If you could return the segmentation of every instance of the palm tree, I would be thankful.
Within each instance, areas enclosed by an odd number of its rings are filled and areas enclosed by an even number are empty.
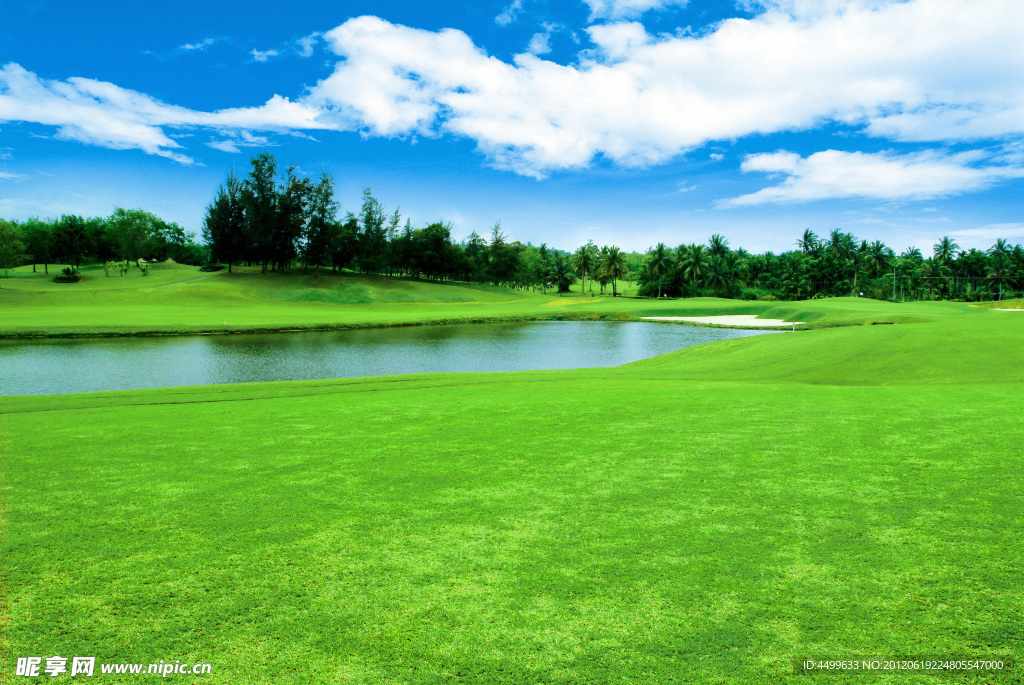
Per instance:
[[[937,257],[932,257],[924,260],[918,268],[918,272],[921,277],[928,281],[929,297],[932,297],[933,289],[937,282],[941,286],[949,276],[950,272],[950,268]]]
[[[1007,240],[1000,238],[988,251],[989,255],[1001,254],[1008,255],[1010,254],[1011,250]]]
[[[1011,260],[1008,255],[997,251],[991,258],[988,273],[988,279],[989,283],[998,284],[999,292],[998,300],[1002,300],[1002,290],[1004,282],[1012,282],[1014,279],[1014,272]]]
[[[682,271],[683,278],[689,282],[695,292],[699,281],[704,278],[708,265],[708,261],[703,245],[692,244],[688,246],[681,246],[678,251],[679,257],[679,267]]]
[[[671,265],[671,259],[668,248],[662,243],[658,243],[656,247],[648,253],[647,262],[648,273],[659,281],[658,298],[661,298],[661,280],[664,275],[670,271]]]
[[[805,293],[809,285],[804,255],[798,251],[785,254],[782,260],[782,270],[780,288],[789,296],[799,298]]]
[[[901,255],[901,259],[907,259],[918,262],[923,261],[923,256],[920,249],[919,249],[914,246],[909,246]]]
[[[710,256],[721,256],[725,254],[729,251],[728,244],[728,240],[719,234],[713,234],[708,243]]]
[[[567,258],[560,253],[555,252],[553,257],[549,276],[556,285],[559,293],[564,293],[569,292],[569,288],[576,280],[575,276]]]
[[[893,252],[880,241],[876,240],[870,245],[865,262],[870,276],[875,279],[884,272],[888,271],[892,264],[893,256]]]
[[[586,277],[588,273],[593,273],[596,259],[596,248],[589,240],[587,244],[579,247],[572,257],[572,267],[576,272],[582,276],[581,294],[586,288]]]
[[[820,244],[817,235],[812,230],[808,228],[804,232],[801,238],[797,240],[797,245],[801,250],[805,254],[813,252],[817,250]]]
[[[617,296],[616,280],[624,277],[628,274],[629,270],[625,260],[625,256],[621,252],[620,248],[616,246],[612,246],[607,248],[603,255],[602,262],[602,274],[611,281],[613,292],[613,298]]]
[[[944,264],[948,264],[959,247],[950,237],[944,236],[941,241],[933,246],[933,253],[935,257]]]
[[[548,273],[550,268],[548,248],[546,243],[542,242],[539,248],[539,257],[540,279],[542,283],[542,289],[545,296],[548,278]]]

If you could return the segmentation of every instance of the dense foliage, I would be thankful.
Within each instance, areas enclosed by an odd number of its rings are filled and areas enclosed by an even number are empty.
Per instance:
[[[911,247],[898,256],[880,241],[859,241],[851,234],[835,229],[823,240],[808,228],[796,242],[798,249],[778,255],[771,253],[751,254],[742,249],[730,250],[726,238],[714,234],[706,245],[682,245],[674,251],[660,243],[648,253],[637,275],[641,296],[682,296],[705,295],[750,299],[804,299],[833,296],[863,296],[886,300],[946,299],[969,301],[1000,299],[1019,296],[1024,278],[1024,249],[1000,238],[987,252],[976,249],[963,250],[948,236],[935,243],[930,257],[925,258],[919,248]]]
[[[116,208],[109,217],[95,217],[87,219],[76,215],[64,215],[57,219],[30,218],[22,223],[0,220],[0,268],[8,268],[25,264],[42,265],[45,273],[49,273],[49,264],[68,264],[76,267],[84,263],[97,262],[121,262],[138,260],[163,261],[170,259],[183,264],[200,265],[207,259],[207,247],[194,242],[195,234],[188,234],[176,223],[166,221],[144,210]]]

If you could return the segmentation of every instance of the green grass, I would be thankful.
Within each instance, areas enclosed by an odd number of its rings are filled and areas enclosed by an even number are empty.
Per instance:
[[[85,280],[75,284],[58,284],[27,266],[14,270],[12,278],[0,279],[0,337],[61,335],[160,334],[402,325],[493,320],[571,318],[633,319],[644,316],[752,314],[807,322],[810,327],[882,322],[911,323],[970,316],[1014,316],[1010,313],[985,311],[970,305],[935,302],[899,303],[843,298],[788,303],[750,302],[713,298],[658,300],[588,295],[575,290],[567,295],[466,284],[441,284],[409,280],[345,275],[261,274],[257,267],[205,274],[192,267],[173,264],[155,264],[147,277],[134,270],[126,276],[104,276],[100,266],[84,267]]]
[[[838,320],[900,318],[924,323],[834,328],[719,342],[612,369],[498,374],[448,374],[202,387],[66,396],[0,398],[0,454],[6,461],[7,559],[10,617],[4,652],[16,655],[96,655],[100,661],[203,661],[214,665],[200,683],[584,683],[1021,682],[1021,667],[1010,676],[794,675],[793,657],[992,655],[1024,659],[1024,502],[1020,490],[1024,362],[1024,317],[949,304],[896,305],[845,300],[776,306]],[[705,301],[696,308],[752,307]]]

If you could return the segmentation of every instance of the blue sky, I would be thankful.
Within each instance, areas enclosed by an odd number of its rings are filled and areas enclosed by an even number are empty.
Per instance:
[[[805,227],[824,235],[836,227],[901,250],[913,244],[927,252],[939,237],[950,234],[963,247],[989,248],[997,236],[1024,243],[1024,15],[1017,0],[513,0],[431,3],[387,1],[154,3],[0,0],[0,216],[17,219],[73,213],[105,216],[116,206],[145,208],[199,233],[205,207],[232,166],[244,174],[250,157],[264,148],[307,173],[332,172],[343,210],[357,211],[363,186],[418,225],[437,220],[452,222],[456,239],[488,229],[498,219],[512,238],[571,249],[589,240],[641,251],[656,243],[704,242],[714,232],[753,252],[790,250]]]

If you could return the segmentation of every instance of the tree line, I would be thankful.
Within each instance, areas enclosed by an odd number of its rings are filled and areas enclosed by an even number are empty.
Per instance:
[[[640,285],[639,294],[649,296],[682,296],[705,295],[750,299],[803,299],[832,296],[864,296],[888,300],[947,299],[974,301],[1018,297],[1024,280],[1024,248],[999,238],[986,252],[975,248],[962,250],[952,238],[945,236],[932,246],[931,256],[925,257],[919,248],[911,246],[898,255],[881,241],[858,240],[853,234],[836,229],[823,239],[807,228],[796,242],[796,249],[777,255],[771,252],[751,254],[741,248],[732,251],[723,235],[713,235],[706,245],[684,244],[673,250],[660,243],[648,252],[636,277]]]
[[[47,219],[31,218],[23,222],[0,219],[0,268],[6,270],[31,262],[34,272],[40,264],[46,274],[50,264],[68,264],[77,267],[83,263],[145,259],[159,261],[170,259],[180,263],[198,265],[208,259],[208,248],[194,242],[195,234],[190,234],[177,224],[140,209],[116,208],[109,217],[84,218],[78,215],[65,214],[59,218]]]
[[[390,212],[365,188],[359,210],[342,215],[334,194],[334,179],[325,172],[314,178],[301,175],[293,164],[282,171],[273,155],[265,151],[253,157],[244,179],[231,171],[205,211],[200,245],[178,225],[141,210],[116,209],[110,217],[86,219],[71,215],[48,221],[33,219],[20,223],[0,220],[0,269],[27,263],[67,263],[144,258],[194,264],[259,265],[265,271],[325,269],[443,281],[461,281],[564,292],[581,280],[584,292],[618,295],[621,283],[638,284],[637,295],[652,297],[712,296],[764,300],[860,295],[881,299],[952,299],[972,301],[1019,296],[1024,279],[1024,249],[999,238],[989,250],[961,249],[948,235],[933,245],[929,257],[913,246],[898,255],[881,241],[867,242],[837,228],[821,238],[808,228],[797,240],[793,251],[752,254],[742,248],[732,249],[724,236],[715,234],[704,244],[684,244],[673,250],[661,242],[643,255],[589,242],[572,252],[510,240],[497,221],[484,238],[475,231],[459,242],[452,237],[452,224],[436,222],[417,228],[396,209]]]
[[[287,269],[298,263],[305,272],[327,268],[337,272],[348,269],[364,274],[408,277],[431,280],[475,282],[521,288],[553,288],[565,292],[577,279],[577,265],[562,251],[510,241],[497,221],[490,230],[488,240],[475,231],[462,241],[453,239],[450,223],[436,222],[417,228],[407,218],[403,224],[400,208],[390,212],[365,188],[359,213],[347,212],[342,218],[334,193],[334,179],[325,172],[314,178],[300,176],[293,165],[281,171],[273,155],[266,152],[253,156],[248,174],[242,179],[232,170],[207,208],[202,233],[214,260],[231,265],[261,266],[263,272]],[[625,254],[616,247],[605,248],[585,265],[584,272],[613,283],[629,274]]]

